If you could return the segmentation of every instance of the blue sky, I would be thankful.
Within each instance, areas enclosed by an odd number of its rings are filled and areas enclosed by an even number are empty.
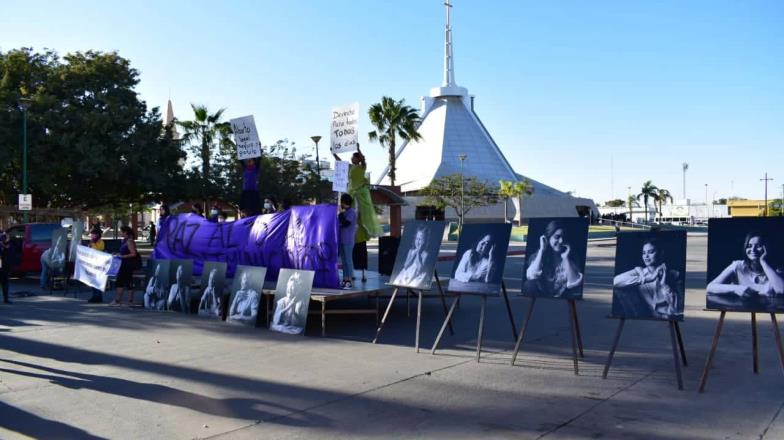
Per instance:
[[[603,202],[613,196],[622,198],[649,179],[680,197],[682,190],[681,162],[688,162],[687,197],[703,202],[707,183],[709,198],[733,195],[762,199],[764,172],[775,178],[768,192],[780,195],[784,178],[784,1],[663,0],[655,1],[453,1],[456,82],[476,96],[476,110],[516,171],[560,189]],[[63,54],[79,50],[116,50],[141,72],[140,95],[151,106],[163,106],[170,95],[178,118],[188,119],[190,102],[226,109],[229,117],[254,114],[264,144],[287,137],[303,151],[314,151],[309,137],[318,133],[328,139],[330,108],[359,100],[362,113],[383,95],[404,99],[418,109],[420,97],[442,81],[444,6],[437,0],[225,1],[95,1],[18,1],[5,2],[0,17],[0,50],[28,46],[54,49]],[[384,168],[384,150],[361,139],[374,178]],[[372,130],[365,115],[360,122],[360,134]],[[321,141],[320,154],[328,153],[328,142]]]

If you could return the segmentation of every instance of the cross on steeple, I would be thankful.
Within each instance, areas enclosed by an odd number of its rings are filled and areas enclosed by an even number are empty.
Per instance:
[[[453,47],[451,23],[451,9],[452,7],[451,0],[447,0],[444,2],[446,15],[445,40],[444,77],[442,87],[450,87],[456,85],[454,75],[453,52]]]

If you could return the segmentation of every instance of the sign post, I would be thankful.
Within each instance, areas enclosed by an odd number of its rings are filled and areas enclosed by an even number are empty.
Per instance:
[[[239,160],[251,159],[261,156],[261,147],[254,119],[252,115],[239,118],[231,119],[230,122],[233,132],[234,140],[237,147],[237,155]]]
[[[21,211],[28,211],[32,210],[32,194],[18,194],[18,209]]]

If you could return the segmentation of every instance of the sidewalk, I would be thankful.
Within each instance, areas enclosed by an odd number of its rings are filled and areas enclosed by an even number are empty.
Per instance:
[[[318,322],[310,322],[307,336],[297,337],[171,313],[150,312],[143,309],[86,304],[86,288],[78,300],[59,294],[14,298],[14,305],[0,307],[0,438],[77,438],[178,439],[201,438],[242,439],[368,438],[519,439],[637,438],[642,439],[784,439],[784,375],[775,350],[769,318],[759,314],[760,375],[752,374],[749,315],[729,313],[705,394],[695,391],[719,314],[704,311],[706,238],[689,236],[686,321],[682,325],[689,364],[684,370],[685,391],[676,388],[668,329],[662,322],[627,321],[608,380],[600,377],[618,321],[607,319],[615,247],[589,244],[585,299],[578,306],[586,351],[577,376],[573,374],[566,303],[539,300],[515,367],[509,365],[513,340],[502,300],[488,300],[484,350],[480,364],[473,357],[479,310],[479,298],[464,297],[455,319],[455,336],[445,336],[437,355],[413,350],[415,314],[407,318],[405,301],[397,301],[378,345],[370,344],[376,327],[373,317],[339,316],[330,318],[330,338],[319,338]],[[527,309],[528,299],[517,296],[522,272],[522,257],[510,257],[505,273],[518,328]],[[444,315],[439,300],[427,300],[423,308],[422,347],[430,348]],[[34,287],[33,280],[13,287],[14,291]],[[442,262],[438,270],[448,272],[451,262]]]

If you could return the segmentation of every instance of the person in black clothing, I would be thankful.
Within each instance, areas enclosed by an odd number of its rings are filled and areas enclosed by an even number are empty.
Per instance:
[[[149,227],[149,241],[151,245],[155,244],[156,233],[157,233],[155,224],[151,221],[150,220]]]
[[[9,236],[0,229],[0,287],[3,293],[3,302],[7,304],[12,303],[9,299],[9,275],[12,259],[12,250]]]

